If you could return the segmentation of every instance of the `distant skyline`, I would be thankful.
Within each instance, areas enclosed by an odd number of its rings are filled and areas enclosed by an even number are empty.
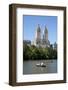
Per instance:
[[[39,23],[41,30],[41,34],[42,34],[45,28],[45,25],[47,27],[48,31],[48,39],[50,42],[52,44],[56,42],[57,42],[57,16],[38,16],[28,15],[24,15],[23,17],[24,21],[23,19],[24,25],[23,23],[24,30],[23,34],[24,32],[23,36],[24,34],[24,40],[29,40],[33,41],[35,37],[35,32]]]

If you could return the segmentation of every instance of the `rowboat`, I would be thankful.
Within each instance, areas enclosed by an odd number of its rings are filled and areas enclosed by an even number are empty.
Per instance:
[[[46,67],[46,66],[42,61],[41,63],[37,63],[36,66],[41,67]]]

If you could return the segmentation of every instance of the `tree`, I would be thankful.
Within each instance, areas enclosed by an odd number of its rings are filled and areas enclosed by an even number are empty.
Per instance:
[[[23,56],[24,60],[37,60],[46,59],[44,60],[49,59],[57,59],[57,50],[53,49],[52,47],[42,48],[40,47],[38,48],[33,45],[32,46],[28,46],[26,43],[23,47]]]

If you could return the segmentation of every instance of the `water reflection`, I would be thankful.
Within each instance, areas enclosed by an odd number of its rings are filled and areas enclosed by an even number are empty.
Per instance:
[[[50,73],[57,73],[57,60],[29,60],[27,61],[23,61],[23,74],[37,74]],[[36,64],[38,63],[42,63],[40,62],[45,62],[43,63],[47,66],[45,67],[37,67]]]

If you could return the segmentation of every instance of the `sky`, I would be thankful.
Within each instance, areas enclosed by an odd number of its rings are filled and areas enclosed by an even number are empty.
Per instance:
[[[33,41],[35,37],[35,32],[39,23],[41,30],[41,36],[45,28],[45,26],[46,26],[48,30],[48,39],[52,45],[53,44],[56,42],[57,42],[57,16],[37,16],[29,15],[25,15],[24,14],[23,19],[24,25],[23,23],[24,29],[22,30],[24,30],[23,34],[24,32],[23,36],[24,34],[24,40],[29,40]]]

